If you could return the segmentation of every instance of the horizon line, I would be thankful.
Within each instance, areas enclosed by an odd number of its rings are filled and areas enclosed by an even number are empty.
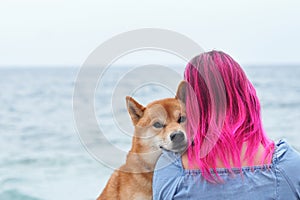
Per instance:
[[[78,68],[82,67],[82,65],[74,64],[65,64],[67,65],[59,64],[52,64],[54,65],[46,64],[33,64],[31,65],[27,64],[23,65],[19,64],[15,64],[5,65],[1,64],[0,67],[1,68]],[[289,67],[300,67],[300,63],[251,63],[247,64],[240,64],[241,67],[280,67],[284,66]],[[124,67],[139,66],[135,64],[125,64],[121,65],[121,64],[116,65],[112,65],[112,66],[117,67]],[[171,66],[180,67],[184,67],[186,66],[181,66],[181,64],[177,64],[173,63],[174,64],[160,64],[163,66]]]

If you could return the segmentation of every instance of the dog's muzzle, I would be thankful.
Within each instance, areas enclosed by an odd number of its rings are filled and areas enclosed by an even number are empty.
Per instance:
[[[179,152],[183,151],[186,147],[187,146],[187,142],[186,137],[184,132],[180,131],[175,131],[177,132],[174,132],[170,134],[171,146],[172,151]]]
[[[179,143],[184,141],[185,140],[185,136],[183,132],[181,131],[175,131],[177,132],[173,132],[170,136],[171,141],[174,143]]]

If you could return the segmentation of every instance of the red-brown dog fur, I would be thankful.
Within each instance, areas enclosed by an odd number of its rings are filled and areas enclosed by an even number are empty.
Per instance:
[[[184,123],[178,123],[178,119],[181,115],[185,115],[185,108],[183,104],[183,101],[185,93],[185,84],[183,81],[179,86],[175,98],[169,98],[155,101],[144,107],[137,102],[131,97],[126,97],[127,108],[135,128],[131,149],[128,154],[126,159],[126,163],[118,169],[114,171],[102,193],[98,198],[98,200],[116,199],[125,200],[144,199],[142,200],[152,199],[152,178],[155,165],[157,160],[161,153],[161,148],[164,148],[168,150],[181,152],[184,149],[172,149],[172,145],[170,143],[170,134],[174,131],[184,131]],[[164,128],[156,129],[152,124],[159,118],[164,120]]]

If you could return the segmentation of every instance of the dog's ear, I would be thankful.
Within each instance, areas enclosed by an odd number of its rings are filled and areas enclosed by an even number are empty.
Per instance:
[[[126,96],[126,102],[127,108],[132,120],[133,124],[136,125],[139,120],[143,115],[144,113],[145,107],[144,107],[141,105],[131,97],[130,96]]]
[[[184,103],[186,103],[186,96],[188,84],[186,81],[181,81],[179,85],[178,86],[175,98],[180,100]]]

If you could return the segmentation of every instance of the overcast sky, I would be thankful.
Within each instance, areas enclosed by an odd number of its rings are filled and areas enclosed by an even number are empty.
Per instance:
[[[249,1],[235,0],[205,0],[186,1],[164,0],[118,0],[98,1],[82,0],[1,0],[0,11],[0,66],[15,65],[34,65],[38,66],[47,65],[81,65],[92,51],[104,41],[117,34],[134,29],[143,28],[163,28],[173,30],[183,34],[194,40],[206,50],[216,49],[226,51],[242,64],[300,64],[300,0],[294,0],[253,0]]]

